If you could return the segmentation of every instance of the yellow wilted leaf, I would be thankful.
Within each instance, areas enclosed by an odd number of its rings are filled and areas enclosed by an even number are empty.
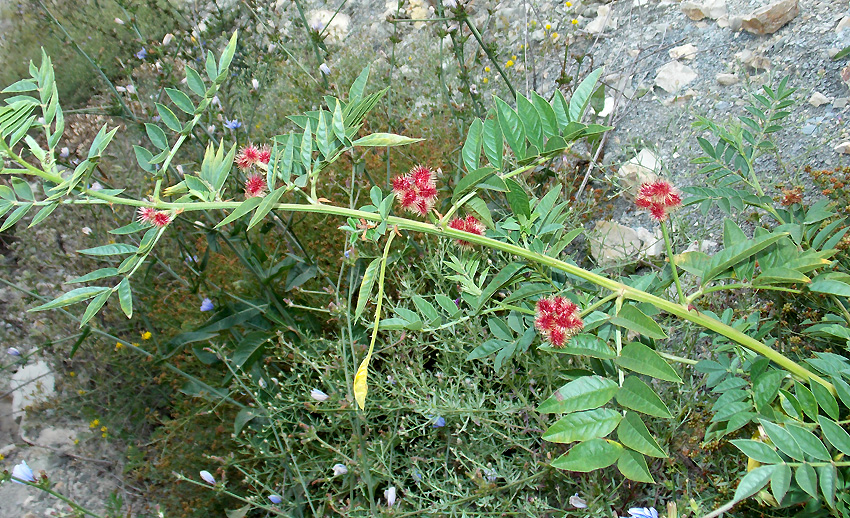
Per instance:
[[[368,367],[371,357],[371,349],[366,357],[362,361],[356,373],[353,387],[355,399],[361,410],[365,409],[365,404],[368,388],[367,383]]]

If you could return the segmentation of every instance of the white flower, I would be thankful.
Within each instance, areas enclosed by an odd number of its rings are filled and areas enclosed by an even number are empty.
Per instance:
[[[12,355],[10,356],[20,357],[21,353],[17,348],[13,347],[9,347],[7,350],[7,354]]]
[[[205,22],[204,23],[203,21],[198,24],[198,31],[202,33],[203,32],[207,29]]]
[[[474,84],[470,84],[470,93],[472,94],[476,94],[478,93],[478,89],[476,84],[472,83]]]
[[[63,158],[67,158],[69,155],[69,148],[67,147],[62,147],[60,150],[60,157]]]
[[[164,36],[162,43],[163,46],[166,46],[173,40],[174,36],[172,33],[169,33]]]
[[[182,176],[184,174],[183,167],[182,169],[182,165],[178,165],[177,164],[176,169]]]
[[[310,397],[319,402],[323,402],[329,399],[330,396],[322,391],[318,389],[312,389],[310,393]]]
[[[114,20],[115,23],[120,25],[124,25],[125,23],[123,20],[117,17]]]
[[[212,485],[213,485],[217,484],[214,478],[211,474],[211,473],[205,470],[201,470],[199,474],[202,479],[206,482]]]
[[[583,509],[588,507],[586,501],[580,497],[577,493],[569,498],[569,503],[576,508]]]
[[[90,189],[94,191],[98,191],[103,189],[103,187],[99,182],[95,181],[91,186]]]
[[[348,469],[347,468],[344,464],[338,463],[333,466],[333,468],[334,476],[338,476],[347,474],[348,473]]]
[[[449,9],[453,9],[457,8],[457,4],[458,5],[456,0],[443,0],[443,5],[444,7]]]
[[[255,78],[253,79],[252,80],[252,87],[255,91],[256,90],[259,88],[259,81]]]
[[[212,98],[211,103],[212,104],[217,106],[221,106],[220,100],[218,96],[217,95]]]
[[[92,233],[92,229],[90,227],[86,226],[81,229],[81,232],[86,235],[90,235]]]
[[[122,93],[127,91],[125,87],[121,86],[117,86],[115,90],[121,93]]]
[[[129,84],[126,87],[127,94],[128,93],[132,95],[136,94],[136,90],[134,86],[135,85]]]
[[[209,133],[215,133],[216,129],[217,128],[213,125],[209,125],[207,129]]]
[[[329,66],[325,63],[322,63],[319,67],[320,72],[326,76],[331,74],[331,70]]]
[[[387,501],[388,507],[392,507],[396,501],[396,489],[394,486],[390,486],[389,488],[384,491],[384,496]]]
[[[267,388],[267,384],[264,379],[260,378],[258,381],[258,386],[263,389]]]

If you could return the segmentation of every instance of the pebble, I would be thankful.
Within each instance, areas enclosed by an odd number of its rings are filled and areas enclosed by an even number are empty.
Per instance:
[[[813,124],[806,124],[801,130],[802,133],[806,135],[812,135],[815,131],[817,128],[817,126]]]
[[[850,154],[850,141],[846,141],[848,142],[843,142],[836,146],[835,145],[834,151],[841,154]]]
[[[737,84],[740,80],[735,74],[725,73],[721,73],[716,75],[716,79],[719,84],[723,86],[729,86]]]
[[[810,105],[817,107],[830,103],[830,99],[825,96],[821,92],[814,91],[808,101]]]
[[[671,61],[657,69],[657,75],[655,80],[655,84],[669,93],[675,93],[691,82],[697,79],[698,75],[692,68],[677,61]]]

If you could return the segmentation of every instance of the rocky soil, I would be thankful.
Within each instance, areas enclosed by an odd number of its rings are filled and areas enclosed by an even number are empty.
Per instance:
[[[551,93],[561,72],[564,41],[572,41],[574,51],[586,52],[594,66],[605,66],[606,108],[598,121],[614,125],[599,167],[593,168],[591,182],[613,181],[627,187],[631,175],[646,173],[638,166],[620,167],[646,148],[640,166],[671,178],[678,186],[703,184],[690,160],[699,152],[692,124],[697,113],[720,121],[740,113],[748,95],[789,75],[798,103],[784,130],[776,135],[784,159],[762,161],[763,184],[803,184],[810,199],[817,194],[801,167],[829,168],[850,163],[848,125],[850,89],[841,74],[848,61],[829,59],[850,43],[850,12],[846,0],[730,0],[678,1],[658,0],[573,1],[569,6],[560,1],[476,0],[468,5],[486,40],[497,44],[502,65],[516,54],[509,75],[522,92],[535,87],[543,95]],[[64,385],[53,355],[38,352],[45,343],[63,337],[70,328],[54,325],[49,315],[24,313],[33,301],[6,285],[0,287],[0,346],[18,348],[28,360],[4,356],[0,378],[0,449],[4,470],[25,459],[36,473],[43,470],[57,485],[57,490],[96,510],[103,511],[112,492],[132,503],[134,491],[121,483],[121,447],[95,439],[88,423],[68,421],[56,406]],[[0,236],[3,261],[0,276],[18,285],[50,297],[68,288],[62,284],[85,271],[72,250],[94,245],[83,231],[86,220],[67,215],[47,227]],[[421,0],[413,0],[399,11],[395,1],[367,0],[346,3],[335,20],[329,43],[350,46],[374,53],[377,62],[386,64],[392,53],[389,38],[397,29],[386,17],[433,18],[434,8]],[[67,515],[67,506],[49,496],[17,484],[0,485],[0,516],[46,517]],[[416,59],[436,43],[435,24],[419,23],[398,24],[400,40],[395,51],[405,62],[400,75],[432,74],[432,68]],[[627,256],[642,246],[660,252],[652,222],[626,202],[616,201],[612,223],[602,223],[606,228],[627,227],[632,234],[617,229]],[[474,86],[487,96],[498,90],[499,79],[495,72],[485,72],[486,58],[474,72]],[[337,5],[314,3],[309,15],[313,22],[327,23]],[[712,239],[711,231],[692,230],[697,239]],[[427,111],[430,102],[425,98],[416,108]],[[464,103],[461,92],[450,91],[452,98]]]

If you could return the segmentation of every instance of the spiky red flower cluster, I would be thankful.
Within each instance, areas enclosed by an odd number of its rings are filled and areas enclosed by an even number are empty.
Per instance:
[[[560,295],[541,299],[537,303],[536,310],[535,327],[553,347],[562,348],[568,339],[582,330],[584,324],[579,315],[579,309],[577,305]]]
[[[393,191],[405,210],[425,216],[433,207],[437,198],[437,192],[434,172],[424,165],[417,165],[411,169],[407,175],[396,177],[393,181]]]
[[[163,227],[169,224],[172,218],[171,214],[167,211],[158,210],[151,207],[140,207],[137,211],[137,217],[138,221],[158,227]]]
[[[652,218],[658,221],[662,221],[666,219],[669,211],[681,206],[682,200],[680,192],[668,182],[664,180],[658,180],[642,184],[637,195],[635,202],[637,206],[648,210]]]
[[[271,150],[268,145],[264,145],[258,148],[252,144],[249,144],[241,149],[237,155],[235,160],[238,167],[244,171],[249,169],[254,165],[258,163],[268,164],[271,156]]]
[[[247,198],[264,196],[266,193],[267,185],[266,180],[262,174],[255,174],[247,177],[245,184],[245,197]]]
[[[453,229],[481,236],[483,236],[486,229],[484,225],[472,215],[469,215],[464,218],[456,218],[449,222],[448,226]],[[464,240],[458,239],[456,241],[459,246],[468,248],[473,246],[473,244]]]

